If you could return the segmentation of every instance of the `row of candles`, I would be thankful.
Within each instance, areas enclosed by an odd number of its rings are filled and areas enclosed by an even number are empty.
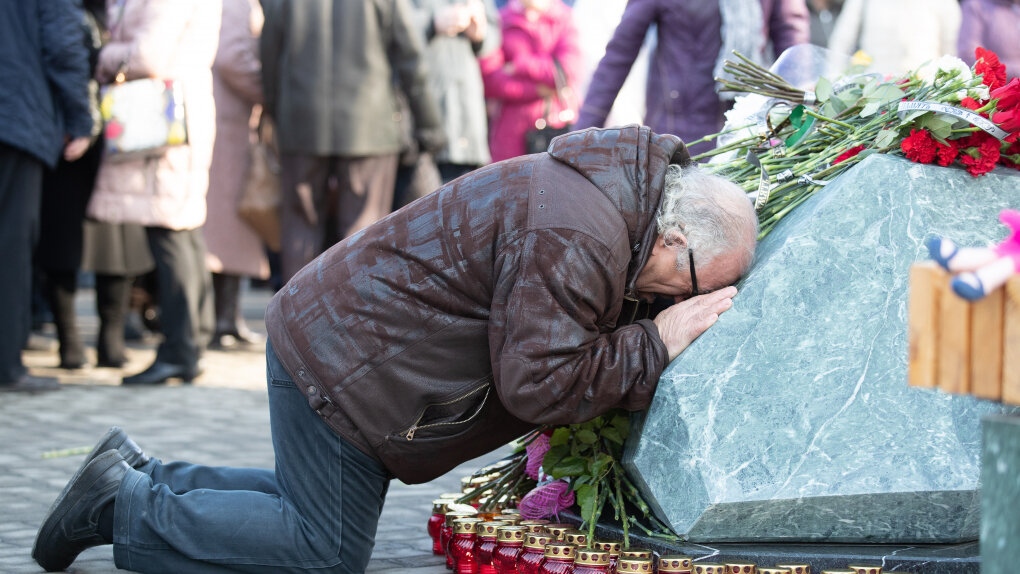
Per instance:
[[[666,574],[812,574],[809,564],[783,564],[772,567],[759,567],[755,564],[742,562],[712,563],[695,563],[691,557],[678,555],[659,556],[646,549],[624,549],[621,541],[588,541],[588,535],[575,529],[571,524],[559,524],[546,520],[523,520],[515,509],[479,513],[473,506],[453,501],[461,494],[450,494],[433,501],[433,512],[428,522],[428,532],[433,541],[433,554],[446,556],[446,566],[456,574],[625,574],[629,573]],[[822,570],[820,574],[884,574],[882,567],[873,565],[850,565],[845,569]]]

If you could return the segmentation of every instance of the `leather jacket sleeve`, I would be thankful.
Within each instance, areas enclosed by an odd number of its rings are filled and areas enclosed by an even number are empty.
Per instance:
[[[614,260],[608,247],[583,232],[564,229],[543,229],[529,232],[497,256],[496,289],[490,322],[490,344],[496,389],[504,406],[516,417],[535,424],[570,424],[589,420],[616,406],[633,410],[648,406],[660,375],[667,362],[666,350],[650,320],[615,328],[623,299],[624,275],[628,262]]]

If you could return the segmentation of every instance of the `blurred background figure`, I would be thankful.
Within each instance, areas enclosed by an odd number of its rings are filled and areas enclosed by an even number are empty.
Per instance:
[[[263,23],[263,14],[257,0],[222,0],[222,20],[219,33],[219,45],[212,68],[213,93],[216,109],[216,128],[210,168],[207,213],[204,235],[207,246],[206,263],[211,272],[214,292],[215,328],[209,347],[222,349],[259,344],[263,338],[248,328],[241,314],[240,300],[243,284],[250,276],[262,279],[269,277],[269,265],[261,238],[238,215],[238,205],[249,175],[252,160],[249,140],[252,135],[253,108],[262,101],[261,68],[258,51],[258,39]]]
[[[419,26],[424,31],[426,42],[425,56],[429,71],[429,84],[438,101],[446,145],[436,153],[436,162],[444,184],[490,162],[484,90],[478,58],[486,57],[498,50],[501,44],[500,23],[498,14],[492,0],[414,0],[417,10]]]
[[[809,42],[808,11],[804,0],[761,0],[757,2],[730,0],[695,2],[675,2],[668,0],[631,0],[593,77],[576,128],[604,126],[611,107],[636,59],[650,26],[657,24],[658,36],[647,81],[645,123],[658,133],[672,133],[689,143],[720,130],[733,94],[718,95],[714,78],[722,75],[723,62],[735,50],[754,60],[767,64],[765,50],[771,42],[774,57],[790,46]],[[711,148],[710,142],[691,146],[692,155]]]
[[[22,362],[21,351],[27,340],[31,328],[32,254],[38,234],[44,168],[55,168],[62,154],[65,161],[75,161],[83,155],[91,144],[94,125],[88,98],[89,65],[80,4],[71,0],[25,0],[0,3],[0,34],[5,46],[0,52],[0,152],[0,249],[4,253],[5,275],[0,287],[0,391],[37,391],[60,388],[56,380],[29,375]]]
[[[576,87],[581,61],[576,30],[570,9],[560,0],[512,0],[500,11],[502,36],[502,47],[481,61],[486,96],[490,102],[490,151],[494,162],[526,154],[524,134],[535,127],[536,120],[546,118],[550,127],[558,128],[574,122],[579,104]]]
[[[975,64],[975,49],[980,46],[992,51],[998,55],[1000,62],[1004,64],[1009,78],[1017,77],[1020,73],[1020,0],[963,0],[961,4],[962,18],[957,45],[959,57],[970,65]]]
[[[93,125],[89,147],[82,157],[74,161],[61,158],[55,168],[44,173],[39,220],[39,237],[34,260],[55,326],[59,345],[59,367],[65,369],[78,369],[85,365],[85,353],[76,318],[75,297],[83,250],[83,226],[86,206],[91,195],[103,148],[100,136],[102,125],[98,104],[98,85],[93,79],[88,82],[88,99]],[[100,22],[101,15],[105,10],[104,0],[93,0],[84,4],[85,11],[81,20],[83,48],[88,53],[89,77],[94,73],[96,60],[102,44]],[[75,18],[82,15],[79,8],[68,5]]]
[[[957,36],[960,28],[961,11],[957,0],[845,0],[831,37],[828,47],[838,54],[851,55],[861,49],[872,59],[871,70],[883,74],[900,74],[916,68],[928,61],[944,55],[956,55]]]
[[[282,277],[285,281],[332,244],[386,215],[391,210],[398,153],[402,142],[394,75],[407,99],[414,121],[414,138],[421,149],[432,153],[444,145],[438,107],[428,88],[426,70],[422,60],[423,44],[409,0],[393,0],[336,2],[332,0],[263,0],[265,22],[261,42],[265,112],[273,118],[281,156],[281,255]],[[335,184],[335,193],[330,193],[330,181]]]
[[[607,46],[624,13],[627,0],[576,0],[573,6],[573,19],[578,32],[578,43],[583,58],[578,81],[578,90],[581,95],[587,93],[592,77],[605,54]],[[619,126],[643,122],[645,115],[645,87],[647,80],[650,52],[654,50],[657,33],[656,26],[649,27],[644,43],[619,92],[605,121],[605,127]]]
[[[836,20],[842,8],[843,0],[808,0],[807,4],[810,14],[810,42],[815,45],[823,47],[827,47],[834,29]]]
[[[87,213],[96,219],[116,223],[129,222],[144,225],[148,243],[156,265],[161,329],[164,335],[153,364],[139,374],[123,378],[123,384],[156,384],[175,377],[189,382],[199,374],[199,358],[213,328],[211,282],[206,265],[206,248],[201,228],[206,218],[206,198],[216,121],[211,69],[218,47],[222,2],[218,0],[109,0],[110,40],[100,52],[96,76],[100,83],[111,83],[121,71],[128,80],[147,78],[173,79],[182,83],[187,117],[187,144],[172,146],[144,157],[103,159]]]

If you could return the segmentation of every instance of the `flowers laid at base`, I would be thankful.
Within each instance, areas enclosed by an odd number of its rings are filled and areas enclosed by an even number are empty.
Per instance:
[[[703,138],[721,143],[716,149],[697,156],[695,160],[711,160],[710,169],[737,182],[756,197],[763,238],[786,215],[836,177],[872,153],[899,154],[914,162],[944,166],[959,165],[975,176],[983,175],[998,165],[1020,169],[1020,78],[1006,82],[1006,69],[993,52],[978,47],[973,69],[954,57],[943,57],[903,76],[883,78],[873,74],[852,73],[834,80],[819,78],[813,92],[794,87],[783,78],[740,57],[726,65],[733,78],[722,83],[726,89],[755,95],[739,97],[724,132]]]

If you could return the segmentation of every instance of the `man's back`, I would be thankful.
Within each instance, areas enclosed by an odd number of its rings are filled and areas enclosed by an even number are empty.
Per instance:
[[[281,151],[320,156],[366,156],[398,152],[401,144],[400,120],[393,85],[395,79],[400,81],[412,98],[423,99],[424,71],[420,65],[421,41],[412,21],[412,12],[406,0],[266,0],[264,4],[266,16],[261,45],[266,109],[276,119]]]

